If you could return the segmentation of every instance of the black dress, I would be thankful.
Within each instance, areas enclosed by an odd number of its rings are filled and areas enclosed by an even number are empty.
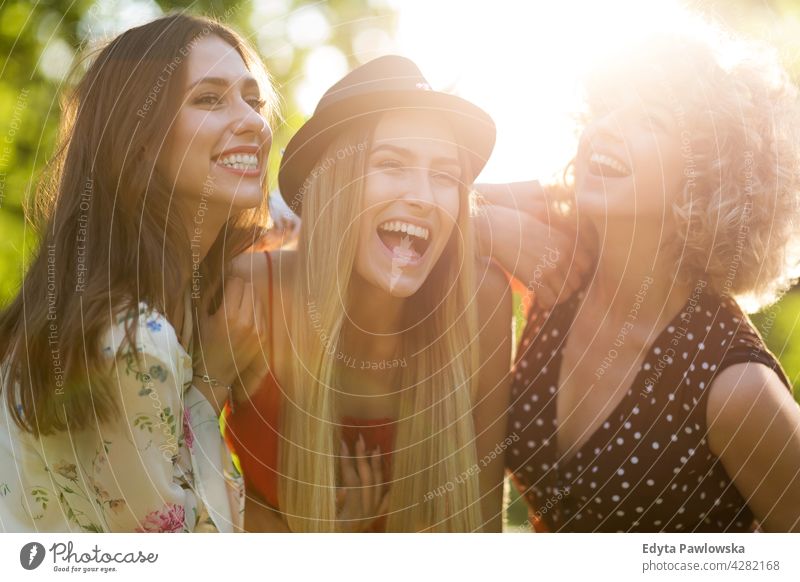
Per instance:
[[[515,442],[507,450],[506,462],[514,482],[528,503],[536,530],[571,532],[615,531],[638,532],[752,532],[755,518],[717,457],[708,449],[706,411],[709,386],[715,375],[733,363],[760,362],[775,370],[788,388],[789,383],[775,357],[766,348],[756,329],[734,300],[720,297],[698,284],[682,310],[653,342],[627,394],[586,443],[566,461],[558,457],[556,402],[562,351],[581,296],[577,295],[549,312],[534,307],[522,338],[515,367],[508,432]]]

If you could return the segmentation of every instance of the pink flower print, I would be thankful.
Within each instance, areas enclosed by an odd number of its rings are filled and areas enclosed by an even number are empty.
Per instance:
[[[194,438],[191,426],[190,417],[190,413],[188,409],[184,409],[183,420],[184,441],[186,446],[190,452],[192,451]]]
[[[67,462],[63,460],[54,466],[55,472],[69,480],[73,481],[77,480],[77,469],[75,464]]]
[[[141,533],[157,533],[161,532],[172,533],[180,532],[184,531],[185,512],[183,506],[169,503],[159,510],[151,511],[145,518],[139,527],[135,531]]]

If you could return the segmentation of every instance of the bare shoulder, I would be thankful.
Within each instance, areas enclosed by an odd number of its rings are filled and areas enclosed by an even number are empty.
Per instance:
[[[266,260],[265,253],[261,252],[246,252],[238,255],[232,259],[231,264],[230,276],[241,278],[248,282],[258,281],[267,276],[266,267]]]
[[[512,310],[510,285],[504,272],[493,260],[481,257],[476,260],[477,288],[479,318],[484,328],[484,323],[492,322],[492,327],[497,327],[501,321],[510,325],[511,312]]]
[[[507,380],[511,364],[512,342],[512,303],[510,286],[502,269],[493,261],[486,259],[479,259],[476,267],[478,278],[477,293],[479,329],[479,344],[481,367],[480,374],[479,391],[480,395],[494,394],[493,401],[505,403],[506,399],[504,395],[508,384]],[[498,411],[492,411],[493,415]]]
[[[779,410],[785,407],[795,407],[796,405],[791,395],[775,372],[766,365],[755,362],[748,362],[733,365],[720,372],[711,384],[708,400],[707,415],[710,443],[730,440],[747,425],[760,425],[765,422],[762,428],[766,428]]]

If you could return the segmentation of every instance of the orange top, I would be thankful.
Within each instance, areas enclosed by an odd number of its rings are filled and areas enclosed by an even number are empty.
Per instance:
[[[225,411],[225,440],[231,450],[238,456],[247,489],[254,490],[275,509],[279,509],[278,496],[279,469],[278,454],[280,439],[280,412],[282,390],[271,370],[264,378],[260,387],[248,401],[237,406],[233,413],[227,405]],[[347,416],[341,419],[341,437],[346,442],[350,452],[354,454],[356,441],[362,434],[368,452],[380,447],[384,482],[389,482],[391,471],[391,455],[394,439],[394,425],[392,419],[359,419]],[[268,269],[268,308],[269,336],[268,351],[269,363],[273,364],[272,299],[273,292],[271,256],[265,252]],[[374,524],[374,530],[383,525],[382,519]]]

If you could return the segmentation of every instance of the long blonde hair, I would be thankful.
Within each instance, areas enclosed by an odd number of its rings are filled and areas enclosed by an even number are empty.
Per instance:
[[[336,512],[337,457],[339,434],[335,390],[335,356],[342,346],[358,242],[357,224],[363,201],[363,183],[374,123],[356,125],[333,141],[321,157],[306,186],[293,296],[295,302],[290,327],[295,359],[284,399],[279,465],[282,471],[278,489],[281,508],[292,531],[335,531]],[[424,323],[407,318],[401,347],[414,357],[413,364],[402,369],[400,407],[393,458],[387,531],[475,531],[481,528],[476,448],[471,408],[478,367],[474,256],[469,216],[468,189],[464,187],[457,224],[443,254],[421,289],[406,301],[406,314],[429,314]]]

